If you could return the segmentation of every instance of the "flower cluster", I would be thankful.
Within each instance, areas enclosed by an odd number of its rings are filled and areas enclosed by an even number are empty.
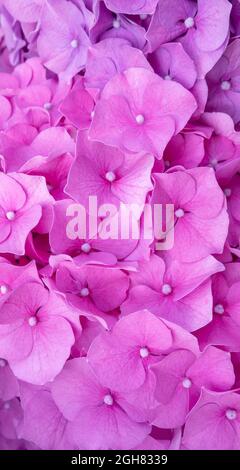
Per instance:
[[[0,0],[0,365],[0,449],[240,449],[240,38],[240,1],[234,0]],[[157,251],[155,234],[147,241],[143,236],[144,207],[153,208],[159,204],[173,207],[174,244],[170,249]],[[107,230],[122,204],[138,205],[132,223],[139,228],[140,238],[110,238]],[[89,213],[89,200],[93,195],[105,210],[96,215],[104,237],[98,237],[90,214],[88,234],[77,236],[83,219],[77,212],[78,203]],[[70,218],[74,236],[68,236],[67,224]],[[106,212],[109,205],[116,207],[116,214]]]

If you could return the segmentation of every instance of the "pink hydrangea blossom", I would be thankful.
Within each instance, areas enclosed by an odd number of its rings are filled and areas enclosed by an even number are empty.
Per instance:
[[[238,345],[240,336],[239,325],[239,296],[238,291],[240,284],[240,277],[237,268],[234,263],[228,263],[225,273],[218,274],[213,277],[212,285],[213,297],[213,319],[211,323],[204,328],[199,330],[198,334],[198,338],[201,345],[211,344],[224,346],[228,350],[233,351],[237,351],[239,347]]]
[[[211,321],[212,317],[212,301],[211,284],[208,278],[217,271],[221,271],[225,268],[212,257],[202,259],[193,263],[183,263],[170,259],[166,258],[165,262],[160,257],[153,255],[149,261],[140,263],[138,272],[130,274],[131,286],[127,300],[122,305],[121,310],[124,315],[138,310],[144,307],[156,315],[178,324],[190,332],[198,329]]]
[[[109,312],[114,310],[120,306],[126,297],[126,293],[129,285],[129,277],[120,270],[98,265],[85,265],[79,268],[69,263],[60,264],[56,272],[56,288],[62,292],[66,293],[69,302],[76,306],[82,311],[92,313]]]
[[[52,204],[53,200],[47,189],[45,179],[41,176],[30,176],[19,173],[12,173],[8,174],[0,173],[1,182],[0,199],[0,223],[1,227],[0,248],[0,253],[8,252],[23,256],[26,239],[31,230],[39,223],[44,214],[44,208]]]
[[[161,44],[178,38],[186,51],[194,61],[197,67],[199,77],[203,78],[206,74],[212,68],[223,53],[226,47],[229,36],[229,19],[231,8],[231,3],[227,0],[221,0],[216,3],[215,0],[198,0],[196,3],[189,0],[164,0],[159,2],[148,31],[147,36],[151,49],[154,49]]]
[[[150,58],[150,62],[154,69],[155,73],[157,73],[166,80],[174,80],[182,84],[185,88],[190,89],[193,87],[197,78],[197,74],[195,66],[192,60],[185,51],[181,43],[175,42],[177,43],[169,43],[163,44],[155,51],[151,54]],[[188,74],[185,73],[186,68],[188,70]]]
[[[67,185],[65,189],[66,193],[79,202],[87,207],[89,203],[89,198],[94,194],[97,198],[99,206],[106,203],[115,205],[117,209],[121,202],[127,204],[136,204],[143,207],[148,192],[152,189],[152,185],[150,176],[154,160],[151,155],[144,155],[140,154],[130,155],[97,142],[89,142],[86,134],[79,133],[76,150],[76,158],[70,170]]]
[[[213,170],[205,167],[201,167],[188,170],[184,170],[177,167],[168,172],[154,174],[155,186],[152,198],[152,204],[159,202],[163,204],[169,203],[173,203],[175,211],[174,229],[175,237],[174,246],[171,251],[171,255],[188,262],[199,260],[207,255],[222,252],[226,238],[228,227],[228,218],[226,210],[225,198],[224,194],[217,183]],[[212,191],[210,200],[208,191]]]
[[[175,347],[174,334],[174,324],[172,332],[169,324],[166,324],[163,319],[157,318],[147,310],[142,310],[131,314],[121,319],[114,327],[111,333],[107,332],[101,335],[93,342],[88,354],[89,361],[95,372],[100,378],[105,385],[119,391],[129,391],[138,389],[146,380],[148,373],[149,365]],[[189,335],[186,331],[186,339]]]
[[[210,346],[197,357],[191,351],[183,350],[178,350],[173,352],[161,360],[161,362],[153,366],[152,369],[156,375],[157,383],[155,395],[159,403],[153,423],[160,427],[175,428],[184,424],[189,410],[195,404],[199,397],[202,385],[209,390],[220,391],[228,390],[234,385],[235,379],[230,354]],[[172,412],[169,410],[177,410]]]
[[[50,292],[39,283],[35,282],[29,282],[18,288],[11,294],[1,308],[0,339],[0,354],[3,359],[7,359],[11,368],[17,377],[34,384],[43,384],[52,379],[58,374],[70,353],[71,347],[74,342],[74,337],[72,329],[68,319],[74,318],[77,314],[58,296]],[[18,343],[18,348],[14,347]]]
[[[240,103],[239,99],[240,75],[240,0],[0,0],[0,450],[68,450],[73,452],[106,450],[163,453],[182,449],[187,460],[189,450],[240,450]]]
[[[179,133],[171,139],[164,152],[164,158],[165,168],[168,169],[168,168],[176,165],[180,165],[186,168],[186,169],[193,168],[199,165],[203,159],[204,155],[204,140],[203,136],[193,133]]]
[[[172,136],[181,130],[196,109],[195,98],[179,84],[169,81],[164,81],[157,75],[146,69],[133,67],[122,73],[117,75],[108,82],[103,91],[100,99],[96,105],[92,123],[89,134],[92,140],[99,140],[103,143],[119,147],[124,151],[134,152],[145,151],[154,154],[157,158],[161,158],[164,149]],[[179,113],[179,106],[181,102],[181,113]]]
[[[89,49],[87,61],[86,65],[85,82],[87,88],[97,88],[98,90],[102,90],[109,80],[117,74],[125,71],[130,67],[142,67],[151,70],[151,67],[144,55],[139,49],[131,47],[126,39],[112,38],[110,39],[106,39],[100,42],[93,47]]]
[[[187,419],[183,439],[183,445],[188,449],[233,450],[239,449],[239,415],[240,397],[238,393],[231,392],[221,393],[216,393],[203,390],[200,400],[192,410]]]
[[[239,122],[240,118],[239,109],[239,87],[240,65],[239,55],[240,45],[239,39],[235,39],[227,48],[217,63],[208,74],[207,78],[209,86],[209,98],[207,107],[208,111],[219,111],[227,113],[233,118],[234,122]]]
[[[114,393],[105,386],[98,380],[84,357],[67,362],[64,369],[54,382],[51,388],[55,402],[65,417],[71,421],[70,427],[72,432],[75,445],[79,448],[92,449],[103,449],[133,447],[140,443],[149,432],[150,428],[149,424],[142,422],[137,422],[131,418],[124,395]]]
[[[69,431],[69,424],[60,411],[53,399],[48,387],[42,387],[44,388],[30,386],[31,388],[27,390],[27,385],[22,386],[20,395],[23,403],[24,413],[24,419],[19,427],[18,435],[23,438],[34,443],[38,448],[46,450],[60,450],[74,449],[75,447]]]
[[[94,24],[90,30],[89,35],[92,43],[98,42],[101,40],[109,38],[120,38],[125,39],[134,47],[136,47],[141,50],[146,48],[147,42],[145,37],[146,31],[142,24],[134,22],[131,18],[122,14],[117,15],[107,9],[105,3],[102,1],[98,2],[95,2],[94,6],[95,14],[95,20]]]
[[[71,2],[67,3],[63,0],[46,0],[42,13],[41,20],[41,28],[37,43],[39,55],[42,59],[47,68],[54,72],[59,74],[64,80],[68,81],[78,72],[83,68],[86,62],[87,50],[89,44],[89,40],[88,36],[84,30],[84,17],[78,8]],[[52,37],[52,31],[54,31],[54,35]],[[49,48],[49,41],[51,45]]]

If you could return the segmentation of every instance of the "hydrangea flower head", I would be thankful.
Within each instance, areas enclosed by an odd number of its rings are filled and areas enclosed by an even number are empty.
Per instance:
[[[124,450],[161,452],[175,450],[240,450],[240,100],[240,0],[0,0],[0,397],[0,448],[4,450]]]

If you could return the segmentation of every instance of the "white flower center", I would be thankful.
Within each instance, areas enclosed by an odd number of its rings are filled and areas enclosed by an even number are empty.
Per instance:
[[[169,75],[167,75],[163,78],[166,80],[172,80],[172,77]]]
[[[163,284],[162,289],[162,293],[165,295],[169,295],[172,291],[172,287],[168,284]]]
[[[120,20],[119,19],[115,19],[113,22],[113,28],[117,29],[120,28]]]
[[[85,253],[89,253],[91,249],[91,247],[89,243],[84,243],[83,245],[82,243],[81,250]]]
[[[3,359],[1,357],[0,362],[0,367],[2,368],[6,366],[7,364],[7,362]]]
[[[77,39],[73,39],[70,44],[71,44],[71,47],[75,49],[78,47],[78,40]]]
[[[178,218],[179,218],[183,217],[185,213],[183,209],[179,208],[181,209],[177,209],[175,212],[175,216]]]
[[[224,312],[224,308],[222,304],[217,304],[216,306],[215,304],[214,311],[215,313],[219,314],[223,314]]]
[[[144,123],[145,119],[143,115],[141,114],[140,114],[136,116],[135,119],[137,123],[137,124],[142,125]]]
[[[37,320],[36,317],[33,316],[29,318],[28,321],[29,326],[33,327],[34,326],[37,324]]]
[[[225,91],[227,91],[231,88],[231,84],[230,81],[224,80],[226,81],[222,81],[221,84],[221,89]]]
[[[81,296],[86,297],[89,295],[89,289],[87,288],[82,288],[80,292]]]
[[[185,377],[182,382],[182,386],[187,389],[191,387],[192,385],[192,383],[190,379],[186,377]]]
[[[224,193],[226,196],[226,197],[230,197],[232,192],[230,188],[225,188]]]
[[[15,212],[13,211],[8,211],[6,214],[7,219],[11,221],[15,219]]]
[[[141,20],[145,20],[148,16],[147,14],[141,14],[139,15]]]
[[[232,409],[228,409],[225,414],[227,418],[227,419],[232,420],[236,419],[237,415],[237,414],[236,410]]]
[[[210,162],[210,166],[213,168],[215,168],[217,165],[218,164],[218,160],[215,158],[213,159],[211,159]]]
[[[110,182],[113,182],[116,178],[116,176],[114,172],[110,171],[106,173],[105,176],[106,180]]]
[[[49,110],[52,108],[52,103],[48,102],[47,102],[43,105],[44,109]]]
[[[108,395],[105,395],[103,400],[105,404],[109,406],[113,405],[113,398],[110,394],[106,394]]]
[[[3,295],[7,293],[8,291],[8,287],[5,285],[1,285],[0,288],[0,293]]]
[[[141,357],[144,358],[148,357],[149,355],[149,351],[147,347],[142,347],[139,352]]]
[[[186,28],[190,28],[193,27],[195,23],[194,24],[194,19],[191,17],[189,17],[185,19],[184,23],[186,27]]]
[[[93,110],[90,115],[91,119],[93,119],[95,112],[94,110]]]

